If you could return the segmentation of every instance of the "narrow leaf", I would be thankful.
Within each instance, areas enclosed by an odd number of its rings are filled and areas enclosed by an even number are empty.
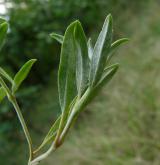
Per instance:
[[[86,105],[90,102],[91,102],[93,98],[95,98],[99,92],[103,87],[105,85],[111,80],[117,71],[119,66],[119,64],[114,64],[110,66],[105,68],[105,71],[104,69],[103,74],[101,78],[97,84],[92,90],[89,96],[86,100],[85,106]]]
[[[111,47],[109,55],[107,59],[108,62],[112,57],[115,50],[120,46],[126,42],[130,41],[129,40],[128,38],[123,38],[121,39],[120,39],[111,44]]]
[[[108,15],[105,21],[103,26],[96,43],[93,52],[93,54],[91,62],[90,79],[90,85],[94,87],[99,80],[103,72],[107,57],[110,50],[112,38],[112,16],[110,15]],[[104,46],[105,44],[105,48],[107,53],[103,53]]]
[[[87,42],[85,34],[83,30],[83,28],[80,22],[78,20],[75,32],[75,39],[76,45],[75,54],[77,55],[76,66],[76,78],[77,82],[78,96],[80,97],[83,93],[87,87],[88,85],[89,69],[89,62],[88,51]]]
[[[110,65],[111,66],[106,66],[104,69],[104,70],[103,74],[107,72],[107,71],[116,67],[120,65],[117,63],[114,64]]]
[[[36,153],[37,152],[42,148],[48,143],[51,141],[54,141],[54,139],[56,136],[57,131],[59,127],[61,116],[59,117],[58,118],[52,126],[44,139],[42,143],[38,148],[38,150],[37,148],[34,152]]]
[[[76,87],[75,83],[76,77],[75,71],[76,67],[76,63],[75,46],[75,42],[74,37],[75,25],[77,24],[77,20],[69,25],[65,33],[63,43],[61,49],[60,63],[59,67],[58,76],[58,80],[59,98],[62,111],[67,110],[71,102],[75,96],[76,95],[75,90],[76,92]]]
[[[3,100],[6,95],[6,93],[3,87],[0,87],[0,102]]]
[[[115,50],[117,48],[124,43],[129,41],[129,39],[127,38],[124,38],[117,40],[111,44],[111,51],[110,49],[111,52]]]
[[[4,77],[12,84],[13,84],[13,80],[10,76],[4,69],[0,67],[0,74]]]
[[[97,84],[95,88],[95,90],[100,90],[100,88],[101,88],[111,80],[114,75],[117,71],[119,67],[119,64],[114,64],[106,68],[105,69],[100,80]]]
[[[13,93],[16,92],[19,87],[24,80],[26,78],[30,71],[32,67],[32,66],[36,61],[36,59],[32,59],[30,60],[23,65],[22,67],[15,76],[14,79],[14,81],[12,87],[12,91]]]
[[[5,38],[7,33],[8,27],[8,25],[5,21],[4,23],[0,24],[0,49],[1,49],[4,43]]]
[[[88,54],[90,61],[92,59],[93,51],[93,47],[91,42],[91,38],[90,37],[87,44],[88,46]]]
[[[7,96],[9,97],[11,95],[11,91],[10,90],[0,75],[0,84],[4,90]]]
[[[63,43],[63,38],[65,38],[61,35],[55,33],[51,33],[50,36],[61,44]]]

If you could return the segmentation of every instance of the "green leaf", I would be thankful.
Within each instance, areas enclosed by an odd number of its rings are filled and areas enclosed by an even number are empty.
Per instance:
[[[32,66],[36,61],[36,59],[32,59],[30,60],[23,65],[22,67],[15,76],[13,81],[12,90],[13,93],[16,92],[19,87],[24,80],[26,78],[30,71],[32,67]]]
[[[111,80],[114,75],[117,71],[119,67],[119,64],[114,64],[110,66],[105,68],[101,78],[97,84],[95,88],[95,90],[100,90],[100,88],[101,88]]]
[[[13,84],[13,80],[10,76],[4,69],[0,67],[0,74],[4,77],[12,84]]]
[[[44,139],[42,143],[38,148],[39,149],[37,149],[33,152],[37,152],[42,148],[48,143],[51,141],[55,141],[54,140],[56,136],[57,131],[59,127],[61,116],[59,117],[58,118],[52,126]]]
[[[109,14],[105,20],[104,24],[98,38],[93,51],[93,54],[91,62],[90,77],[90,84],[91,86],[95,86],[97,82],[98,82],[102,75],[106,61],[108,54],[110,50],[112,39],[112,16],[110,15]],[[107,53],[103,53],[104,46],[105,44],[105,48]]]
[[[51,33],[50,36],[61,44],[63,43],[63,41],[64,37],[61,35],[55,33]]]
[[[93,89],[91,88],[92,89],[89,95],[85,101],[86,101],[85,105],[86,105],[90,102],[91,102],[94,97],[97,96],[98,93],[103,87],[105,85],[111,80],[117,71],[119,67],[119,64],[115,63],[117,64],[114,64],[110,66],[105,68],[104,70],[101,78],[97,84]],[[80,111],[82,111],[81,109]]]
[[[111,58],[112,58],[113,54],[114,51],[120,46],[126,42],[130,41],[129,40],[128,38],[124,38],[120,39],[111,44],[111,47],[109,55],[107,59],[108,62]]]
[[[121,38],[123,39],[119,39],[112,43],[111,46],[111,51],[110,49],[111,53],[113,51],[117,48],[124,43],[129,41],[129,39],[127,38]]]
[[[0,75],[0,84],[4,90],[6,94],[8,97],[8,99],[11,95],[11,91],[10,90]]]
[[[75,31],[75,39],[76,45],[75,54],[77,55],[76,64],[76,78],[77,82],[78,96],[80,97],[84,92],[88,85],[89,69],[89,63],[88,50],[86,37],[82,26],[80,22],[78,20],[77,25]]]
[[[67,110],[71,102],[75,96],[76,95],[75,90],[76,92],[76,83],[75,85],[76,77],[75,71],[76,69],[76,63],[75,46],[75,42],[74,37],[75,25],[77,24],[77,20],[69,25],[65,33],[63,43],[61,49],[60,62],[58,74],[58,82],[59,96],[60,104],[62,111],[63,111]]]
[[[0,49],[1,49],[4,43],[5,38],[7,33],[8,27],[8,23],[4,22],[5,23],[0,24]]]
[[[90,37],[87,44],[88,46],[88,54],[90,61],[92,59],[93,51],[93,47],[91,42],[91,38]]]
[[[0,87],[0,102],[3,100],[6,95],[6,93],[3,87]]]
[[[119,63],[116,63],[109,66],[106,66],[104,69],[103,74],[104,74],[109,70],[119,66]],[[102,77],[103,77],[103,76],[102,75]]]

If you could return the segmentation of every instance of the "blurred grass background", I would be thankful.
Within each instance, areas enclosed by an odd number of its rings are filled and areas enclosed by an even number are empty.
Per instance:
[[[160,159],[160,78],[159,74],[160,52],[160,19],[159,14],[160,4],[158,1],[146,0],[136,0],[132,1],[126,0],[67,0],[13,0],[11,1],[7,0],[2,2],[6,6],[7,11],[1,15],[9,20],[10,28],[6,44],[0,54],[0,65],[13,74],[17,71],[20,66],[27,60],[31,58],[38,58],[38,62],[34,67],[29,77],[21,89],[17,96],[30,129],[35,145],[39,144],[60,112],[58,101],[57,86],[57,70],[59,59],[60,45],[50,39],[49,34],[53,31],[63,34],[66,27],[73,20],[78,19],[82,22],[88,37],[92,37],[94,41],[98,34],[105,18],[108,13],[112,13],[114,20],[114,38],[125,37],[130,37],[130,42],[118,50],[116,55],[112,62],[117,61],[121,64],[120,70],[109,85],[104,88],[96,99],[87,107],[85,112],[80,116],[76,124],[68,136],[63,146],[42,163],[42,165],[121,165],[160,165]],[[22,131],[13,109],[5,99],[1,104],[0,113],[0,164],[25,165],[27,160],[28,152],[25,139]]]

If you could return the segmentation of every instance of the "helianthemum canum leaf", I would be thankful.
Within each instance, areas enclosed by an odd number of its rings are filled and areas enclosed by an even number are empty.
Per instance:
[[[76,70],[75,72],[76,66],[76,62],[75,49],[75,45],[74,34],[77,21],[76,21],[71,24],[70,24],[65,33],[61,49],[60,63],[59,65],[58,80],[59,98],[62,111],[66,110],[69,106],[76,94],[76,92],[75,88],[76,88],[75,84]]]
[[[36,61],[36,59],[32,59],[30,60],[24,64],[20,70],[18,71],[14,78],[12,88],[12,92],[15,93],[21,84],[27,76],[29,73],[32,67],[32,66]]]
[[[78,21],[76,26],[75,33],[75,45],[76,43],[75,56],[77,57],[76,62],[76,76],[77,84],[78,96],[81,97],[81,96],[84,92],[88,85],[89,69],[89,60],[88,53],[87,40],[85,34],[83,30],[83,28],[80,22]]]
[[[13,80],[9,74],[2,68],[0,66],[0,75],[1,75],[7,79],[11,84],[13,84]]]
[[[102,75],[106,61],[107,57],[110,50],[112,39],[112,16],[110,15],[108,15],[105,21],[101,31],[99,35],[96,43],[94,47],[91,63],[90,74],[90,80],[89,78],[90,84],[91,86],[95,86],[96,84],[100,79]],[[103,53],[104,45],[105,47],[105,49],[107,53]]]

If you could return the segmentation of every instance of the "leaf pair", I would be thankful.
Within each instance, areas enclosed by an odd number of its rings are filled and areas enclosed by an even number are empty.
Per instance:
[[[79,96],[81,96],[86,88],[88,84],[89,68],[89,59],[87,42],[85,34],[82,26],[80,22],[79,21],[75,21],[74,23],[75,27],[75,31],[73,32],[74,38],[73,42],[75,42],[74,45],[75,46],[73,52],[73,54],[76,58],[76,81],[78,93]],[[52,32],[51,37],[55,39],[60,43],[63,44],[63,39],[65,43],[65,41],[63,36]]]
[[[15,75],[14,79],[11,78],[7,72],[0,67],[0,74],[8,80],[12,85],[12,92],[15,93],[19,87],[20,85],[27,76],[32,66],[36,60],[35,59],[31,59],[33,60],[30,60],[24,64],[17,74]],[[5,40],[8,28],[8,24],[4,19],[0,18],[0,49],[3,45],[4,41]]]
[[[89,67],[89,63],[88,50],[86,37],[80,22],[76,21],[69,25],[65,33],[64,37],[60,35],[53,33],[52,32],[51,37],[55,39],[62,44],[60,61],[59,70],[58,82],[60,98],[60,103],[63,110],[64,108],[69,106],[75,95],[75,78],[76,80],[76,84],[79,96],[80,95],[81,96],[86,88],[88,84]]]
[[[79,21],[74,21],[76,22],[71,23],[66,30],[64,37],[60,35],[53,33],[51,34],[51,38],[52,37],[62,44],[61,50],[61,54],[59,67],[58,78],[59,98],[62,111],[63,115],[65,121],[62,121],[65,123],[70,110],[71,106],[75,99],[74,99],[77,94],[76,90],[76,86],[77,86],[78,94],[80,97],[88,85],[88,76],[87,71],[89,74],[89,64],[88,51],[86,37],[84,33],[83,29]],[[53,140],[58,129],[57,126],[59,123],[59,118],[56,123],[54,123],[44,140],[40,147],[41,148],[48,142],[49,142],[51,138]]]

